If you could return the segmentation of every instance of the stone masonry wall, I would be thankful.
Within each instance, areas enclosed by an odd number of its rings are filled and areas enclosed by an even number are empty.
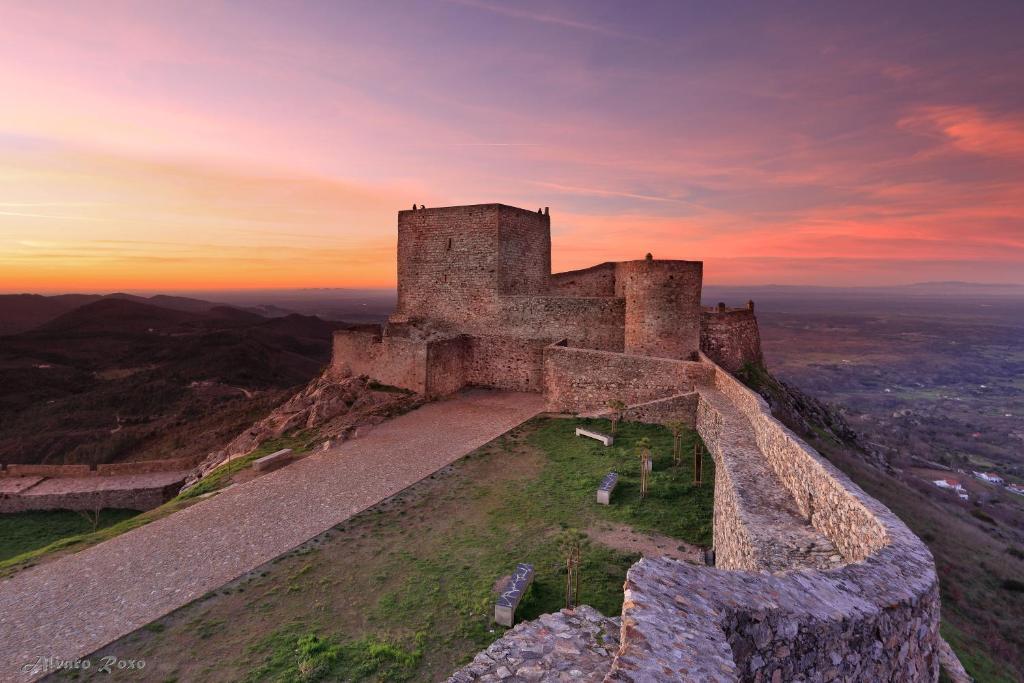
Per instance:
[[[178,493],[189,471],[184,471],[111,476],[74,477],[56,478],[26,477],[24,486],[4,486],[20,482],[20,478],[0,479],[0,513],[6,514],[35,510],[78,510],[89,511],[114,508],[144,511],[157,507]]]
[[[753,429],[759,450],[792,497],[801,513],[807,517],[811,525],[827,537],[847,561],[859,561],[886,546],[889,539],[878,513],[879,504],[864,493],[846,477],[788,429],[772,417],[765,401],[722,369],[715,367],[714,384],[748,419]]]
[[[398,221],[398,302],[393,321],[424,318],[464,325],[458,331],[473,332],[480,326],[492,323],[494,297],[503,294],[543,294],[547,289],[550,272],[550,216],[498,204],[400,211]]]
[[[398,296],[394,318],[425,317],[448,321],[461,321],[479,311],[499,290],[499,205],[476,205],[398,212]]]
[[[664,425],[670,422],[679,421],[691,428],[696,424],[696,414],[700,397],[694,390],[665,398],[636,404],[628,406],[626,410],[622,411],[622,419],[625,421]]]
[[[625,298],[625,341],[624,350],[628,353],[689,360],[695,357],[700,347],[700,301],[702,281],[702,262],[666,260],[642,260],[617,263],[616,294]]]
[[[731,372],[735,372],[748,363],[762,364],[763,360],[758,325],[752,308],[718,310],[720,309],[705,309],[701,316],[701,351],[720,366]]]
[[[427,346],[425,342],[404,338],[352,330],[339,330],[334,332],[331,371],[335,376],[366,375],[383,383],[408,389],[420,393],[426,393]]]
[[[335,333],[331,370],[337,376],[366,375],[380,382],[408,389],[432,398],[448,395],[468,385],[489,387],[507,390],[538,392],[542,390],[543,349],[549,340],[534,340],[493,335],[457,335],[426,340],[395,336],[384,336],[370,332],[343,330]]]
[[[751,533],[752,525],[743,512],[741,502],[742,498],[725,457],[722,445],[728,438],[721,415],[708,402],[699,400],[696,412],[695,425],[701,437],[715,461],[715,479],[713,533],[716,565],[724,569],[754,571],[762,570],[758,543]]]
[[[930,557],[905,547],[884,550],[865,563],[848,565],[832,572],[800,572],[777,574],[720,570],[689,565],[664,557],[640,560],[627,573],[622,619],[621,645],[606,681],[659,682],[663,681],[780,683],[791,681],[938,681],[938,593]]]
[[[548,342],[518,339],[501,336],[467,336],[468,351],[465,357],[464,377],[466,384],[516,391],[541,392],[543,379],[543,350]]]
[[[425,391],[425,395],[429,397],[437,397],[453,394],[467,384],[465,367],[470,351],[467,339],[463,334],[459,336],[427,342],[427,353]]]
[[[548,293],[551,263],[550,215],[499,205],[499,255],[500,273],[499,290],[502,294],[531,295]]]
[[[614,398],[631,405],[669,396],[693,389],[695,385],[710,380],[711,367],[706,364],[669,359],[576,348],[554,344],[544,349],[544,386],[547,408],[551,412],[580,412],[604,409],[609,399]]]
[[[552,296],[508,296],[498,298],[497,304],[500,308],[501,334],[517,338],[556,340],[567,339],[571,345],[603,350],[622,351],[624,340],[623,336],[625,312],[623,299],[601,297],[583,298]],[[466,331],[476,334],[496,334],[493,324],[470,328]]]
[[[550,280],[550,292],[555,295],[577,297],[612,297],[616,296],[615,286],[616,282],[616,262],[606,262],[589,268],[553,274]]]
[[[716,458],[714,524],[716,568],[695,567],[666,558],[644,559],[630,569],[626,582],[620,650],[605,681],[879,681],[937,681],[939,600],[934,562],[926,547],[901,521],[770,416],[766,403],[719,367],[715,367],[711,384],[698,387],[697,429]],[[748,438],[757,443],[757,458],[764,458],[797,503],[809,497],[800,509],[842,554],[842,562],[833,568],[813,570],[788,567],[768,573],[763,562],[784,539],[765,537],[750,511],[761,491],[731,480],[734,473],[744,471],[729,460],[750,457]],[[736,419],[744,420],[753,436],[738,439]],[[764,487],[776,486],[765,478]]]
[[[34,476],[56,478],[99,476],[112,476],[177,471],[193,468],[203,456],[195,457],[169,458],[117,463],[99,464],[94,467],[87,464],[48,465],[44,464],[14,464],[0,465],[0,477],[19,477]]]

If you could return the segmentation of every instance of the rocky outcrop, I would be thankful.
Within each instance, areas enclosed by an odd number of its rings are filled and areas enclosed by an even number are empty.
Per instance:
[[[448,683],[468,683],[472,681],[569,681],[596,682],[604,680],[619,644],[620,619],[606,617],[589,606],[582,605],[572,610],[562,610],[558,613],[546,614],[535,620],[518,624],[448,679]]]
[[[187,488],[227,460],[247,454],[268,440],[280,437],[296,429],[317,429],[320,439],[336,441],[351,437],[359,427],[372,426],[421,404],[423,399],[412,393],[380,385],[363,376],[340,378],[328,371],[319,376],[268,415],[234,438],[224,449],[210,454],[200,465],[186,483]]]

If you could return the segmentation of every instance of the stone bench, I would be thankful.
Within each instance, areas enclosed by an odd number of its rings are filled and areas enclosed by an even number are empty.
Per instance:
[[[286,448],[262,457],[254,461],[252,465],[256,471],[264,471],[289,459],[292,453],[292,449]]]
[[[513,626],[515,618],[515,611],[523,596],[534,579],[534,569],[531,564],[519,563],[498,598],[495,605],[494,622],[507,627]]]
[[[597,490],[597,503],[609,506],[612,493],[617,484],[618,476],[616,472],[609,472],[602,480]]]
[[[588,437],[596,440],[602,442],[604,446],[611,446],[614,441],[613,437],[610,435],[580,427],[575,428],[575,435]]]

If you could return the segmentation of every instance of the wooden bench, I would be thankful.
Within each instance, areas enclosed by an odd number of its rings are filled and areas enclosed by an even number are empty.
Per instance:
[[[575,435],[588,437],[596,440],[602,442],[604,446],[611,446],[614,441],[613,437],[610,435],[580,427],[575,428]]]
[[[597,490],[597,503],[609,506],[612,493],[617,484],[618,476],[616,472],[609,472],[602,480]]]
[[[292,449],[286,448],[262,457],[254,461],[252,467],[257,471],[263,471],[283,462],[289,458],[292,453]]]
[[[507,627],[513,626],[515,619],[515,611],[523,596],[534,579],[534,567],[530,564],[519,562],[504,589],[498,597],[495,605],[494,622]]]

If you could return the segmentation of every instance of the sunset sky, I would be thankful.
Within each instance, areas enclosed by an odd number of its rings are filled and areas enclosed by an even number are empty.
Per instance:
[[[397,210],[419,203],[429,206],[491,202],[551,208],[556,271],[639,257],[701,259],[707,283],[865,285],[944,280],[1024,283],[1024,2],[944,3],[756,3],[498,2],[494,0],[323,2],[0,2],[0,292],[133,291],[286,287],[392,287]]]

